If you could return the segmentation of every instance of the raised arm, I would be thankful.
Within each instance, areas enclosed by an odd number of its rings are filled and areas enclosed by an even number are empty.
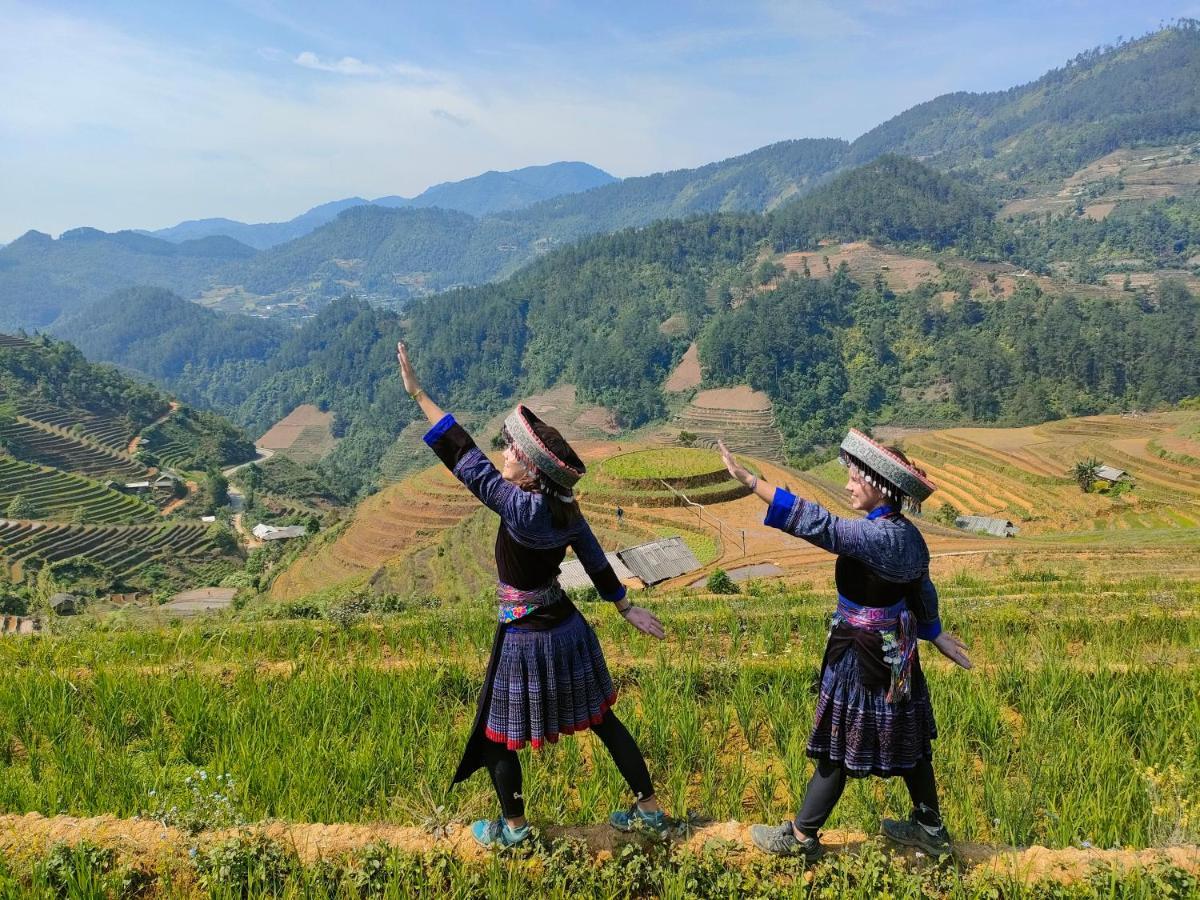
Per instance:
[[[529,503],[529,494],[505,480],[497,468],[476,445],[470,435],[455,420],[453,416],[445,413],[420,386],[403,343],[399,343],[397,356],[405,389],[418,403],[432,427],[425,436],[424,440],[447,467],[475,496],[504,519],[511,521],[520,521],[522,503]]]

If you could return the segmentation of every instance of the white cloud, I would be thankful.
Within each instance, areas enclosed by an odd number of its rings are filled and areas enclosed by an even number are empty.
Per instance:
[[[293,62],[302,67],[321,71],[353,76],[372,76],[379,75],[381,70],[376,66],[367,64],[353,56],[346,56],[334,61],[324,61],[311,51],[303,51],[294,58]]]

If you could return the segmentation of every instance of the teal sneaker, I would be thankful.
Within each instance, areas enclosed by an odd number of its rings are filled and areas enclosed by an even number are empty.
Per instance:
[[[527,824],[519,828],[514,829],[509,827],[502,817],[495,820],[478,820],[473,823],[471,829],[472,835],[477,843],[486,848],[506,848],[519,844],[529,837],[531,833],[531,826]]]
[[[616,829],[623,832],[630,832],[636,830],[651,830],[660,835],[665,835],[669,828],[669,821],[665,813],[661,810],[651,813],[642,811],[635,801],[628,810],[618,810],[610,815],[609,824]]]

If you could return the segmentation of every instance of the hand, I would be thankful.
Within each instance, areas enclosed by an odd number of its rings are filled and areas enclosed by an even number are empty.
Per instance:
[[[724,463],[728,471],[733,478],[743,484],[748,485],[752,476],[748,470],[738,465],[732,454],[722,440],[718,440],[717,445]]]
[[[420,385],[407,353],[406,346],[402,341],[397,344],[397,356],[400,367],[401,376],[405,390],[411,395],[416,394],[420,389]]]
[[[643,633],[661,640],[665,640],[665,631],[659,619],[647,609],[635,606],[631,606],[622,613],[623,617],[638,630]]]
[[[958,637],[947,632],[943,631],[932,642],[941,653],[957,665],[965,669],[971,669],[972,665],[964,643]]]

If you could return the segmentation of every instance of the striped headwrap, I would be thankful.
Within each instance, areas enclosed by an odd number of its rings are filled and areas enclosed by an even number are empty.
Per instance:
[[[903,503],[905,507],[919,513],[921,503],[936,490],[936,486],[915,466],[899,457],[896,453],[873,440],[857,429],[851,429],[840,446],[839,461],[865,481],[880,491],[895,503]]]
[[[544,478],[557,497],[567,502],[574,502],[573,488],[586,471],[584,464],[557,431],[543,422],[522,403],[505,420],[504,429],[519,460]],[[551,442],[559,445],[552,451],[547,444]],[[545,440],[542,435],[546,436],[550,441]]]

